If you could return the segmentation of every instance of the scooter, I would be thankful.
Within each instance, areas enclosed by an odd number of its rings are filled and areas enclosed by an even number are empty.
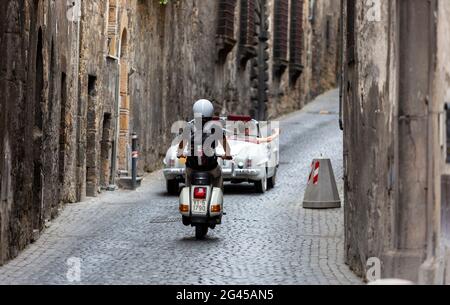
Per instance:
[[[193,172],[191,178],[191,187],[185,187],[181,192],[179,203],[180,204],[179,209],[185,226],[191,226],[195,227],[195,233],[196,239],[201,240],[205,238],[209,229],[215,229],[217,225],[222,224],[222,218],[224,214],[223,205],[224,194],[221,188],[213,187],[213,180],[210,174],[206,172]]]
[[[180,209],[183,219],[183,224],[186,226],[191,226],[195,227],[196,238],[200,240],[205,238],[208,232],[208,229],[215,229],[216,226],[222,224],[223,210],[223,193],[222,189],[212,187],[212,178],[208,172],[194,172],[191,177],[191,187],[184,187],[180,196]]]

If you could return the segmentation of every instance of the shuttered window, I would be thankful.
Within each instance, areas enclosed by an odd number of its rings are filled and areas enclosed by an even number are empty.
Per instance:
[[[234,31],[236,0],[219,0],[218,24],[217,33],[217,43],[219,55],[219,60],[225,60],[227,54],[231,51],[234,46],[236,42],[234,35]]]
[[[282,74],[287,66],[288,40],[289,4],[289,0],[276,0],[274,8],[274,70],[276,74]]]

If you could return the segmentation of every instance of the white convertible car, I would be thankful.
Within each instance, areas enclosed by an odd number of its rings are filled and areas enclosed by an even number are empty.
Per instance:
[[[279,128],[272,123],[268,122],[261,123],[254,120],[247,116],[230,116],[221,120],[226,123],[227,137],[231,150],[233,161],[224,161],[220,159],[219,163],[222,167],[224,180],[233,184],[242,183],[254,183],[257,193],[264,193],[270,188],[275,187],[277,173],[279,165]],[[168,151],[164,160],[164,173],[166,180],[168,193],[173,194],[178,194],[180,183],[184,183],[185,165],[185,159],[178,160],[176,156],[178,147],[173,145]],[[218,154],[223,154],[223,148],[218,146]]]

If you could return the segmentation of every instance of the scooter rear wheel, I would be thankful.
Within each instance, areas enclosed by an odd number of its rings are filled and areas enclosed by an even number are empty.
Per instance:
[[[208,226],[206,225],[196,225],[195,227],[196,239],[199,240],[203,240],[206,236],[208,232]]]

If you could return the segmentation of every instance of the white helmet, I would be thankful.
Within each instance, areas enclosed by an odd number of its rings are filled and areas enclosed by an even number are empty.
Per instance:
[[[212,118],[214,115],[214,107],[212,103],[208,100],[203,99],[198,101],[194,104],[193,109],[194,115],[201,115],[202,118]]]

